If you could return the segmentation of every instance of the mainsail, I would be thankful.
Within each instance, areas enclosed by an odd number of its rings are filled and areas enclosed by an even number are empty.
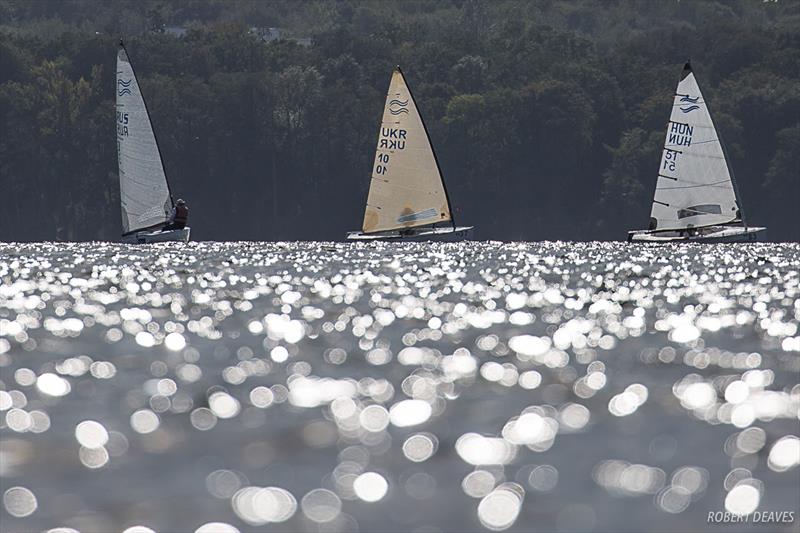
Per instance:
[[[741,219],[740,210],[725,155],[707,107],[689,63],[686,62],[674,99],[671,117],[668,126],[651,213],[650,230],[681,229],[727,223]]]
[[[449,202],[435,156],[422,119],[399,66],[393,72],[386,100],[376,152],[366,209],[362,228],[364,233],[378,232],[423,226],[452,220]]]
[[[125,48],[120,44],[117,57],[116,100],[117,145],[123,228],[125,234],[147,228],[155,228],[165,224],[168,220],[172,210],[172,201],[161,158],[145,103]]]

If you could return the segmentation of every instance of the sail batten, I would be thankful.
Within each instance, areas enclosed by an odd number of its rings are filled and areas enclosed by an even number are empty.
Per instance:
[[[723,148],[704,98],[689,64],[687,64],[676,89],[670,119],[667,126],[651,213],[651,230],[685,229],[733,222],[740,218],[740,210]]]
[[[365,234],[410,228],[452,221],[452,215],[441,174],[421,116],[402,73],[398,68],[393,72],[385,103],[378,139],[362,229]]]
[[[123,229],[123,234],[128,234],[136,231],[161,227],[168,221],[172,206],[172,201],[162,161],[148,112],[129,58],[124,47],[120,45],[117,56],[117,88],[116,92],[117,124],[117,146]]]

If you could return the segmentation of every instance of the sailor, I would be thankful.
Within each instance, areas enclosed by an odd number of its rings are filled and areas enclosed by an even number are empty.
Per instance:
[[[185,229],[188,218],[189,210],[187,203],[182,199],[178,199],[173,207],[169,223],[165,229]]]

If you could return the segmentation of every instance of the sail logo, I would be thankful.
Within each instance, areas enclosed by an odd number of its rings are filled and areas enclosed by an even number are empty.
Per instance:
[[[697,104],[699,100],[700,96],[692,98],[688,95],[682,95],[680,102],[687,102],[693,104]]]
[[[389,110],[392,115],[396,116],[404,113],[408,115],[409,111],[407,108],[408,102],[407,98],[404,102],[398,99],[394,99],[389,102]]]
[[[698,105],[691,105],[689,106],[680,108],[683,113],[685,114],[691,112],[700,108],[700,106]]]
[[[118,88],[117,88],[119,96],[123,96],[127,94],[132,94],[131,86],[132,82],[132,79],[127,80],[127,81],[118,78],[117,82]]]
[[[402,223],[413,222],[433,218],[437,216],[437,210],[434,208],[430,208],[425,210],[407,214],[400,216],[397,220],[398,223]]]

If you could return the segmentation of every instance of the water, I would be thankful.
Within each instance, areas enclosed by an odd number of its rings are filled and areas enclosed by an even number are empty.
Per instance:
[[[0,527],[4,531],[182,531],[196,532],[271,531],[694,531],[708,527],[708,513],[793,512],[793,523],[727,525],[728,530],[798,531],[800,492],[800,379],[800,246],[771,244],[743,246],[633,246],[616,243],[461,244],[209,243],[133,247],[96,243],[7,245],[0,247],[0,464],[3,498]]]

